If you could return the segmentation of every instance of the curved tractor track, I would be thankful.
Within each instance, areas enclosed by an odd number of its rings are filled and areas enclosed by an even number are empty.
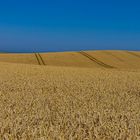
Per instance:
[[[39,53],[35,53],[35,56],[37,60],[39,65],[46,65],[43,59]]]
[[[106,54],[111,56],[117,59],[118,61],[123,62],[124,60],[113,54],[110,52],[106,51],[103,53],[107,53]]]
[[[97,64],[105,68],[116,68],[110,65],[106,64],[92,56],[85,52],[81,51],[79,52],[77,52],[86,57]]]
[[[133,52],[127,51],[125,52],[128,53],[136,57],[140,58],[140,55],[137,54]]]

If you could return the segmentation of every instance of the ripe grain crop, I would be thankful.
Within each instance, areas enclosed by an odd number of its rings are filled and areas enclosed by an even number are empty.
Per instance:
[[[0,54],[0,62],[14,63],[18,63],[31,64],[38,64],[38,63],[34,55],[35,54],[25,54],[21,53],[21,54],[16,53],[14,54],[15,53],[12,54],[8,53],[10,54],[2,53],[4,54]]]
[[[70,52],[50,53],[45,53],[25,54],[17,54],[19,53],[13,54],[0,54],[0,62],[16,63],[29,64],[40,65],[57,66],[74,67],[97,68],[108,68],[127,69],[131,68],[136,69],[140,69],[140,52],[132,51],[82,51],[82,53],[76,52]]]
[[[140,69],[140,57],[137,56],[140,56],[140,52],[123,51],[87,51],[85,52],[91,56],[95,57],[96,59],[101,61],[106,64],[110,65],[116,68],[122,69],[123,68],[130,69],[128,68],[133,68]]]
[[[50,66],[60,66],[75,67],[91,67],[89,68],[94,67],[92,68],[100,67],[97,63],[93,62],[84,56],[83,56],[80,54],[76,52],[63,52],[58,53],[42,53],[41,55],[46,64]]]
[[[0,66],[0,118],[0,140],[83,140],[81,139],[90,140],[100,140],[104,139],[108,140],[113,139],[117,140],[134,139],[132,140],[140,139],[140,70],[137,69],[127,70],[92,68],[49,66],[45,66],[21,64],[3,63],[1,61]]]
[[[40,53],[35,53],[35,56],[37,60],[39,65],[45,65],[45,63]]]
[[[102,67],[107,68],[116,68],[110,65],[106,64],[92,56],[85,52],[82,51],[78,53],[80,53],[80,54],[86,57],[92,61],[93,62],[97,64]]]

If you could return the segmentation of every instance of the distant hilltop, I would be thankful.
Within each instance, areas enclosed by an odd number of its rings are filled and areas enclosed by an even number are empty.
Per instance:
[[[1,53],[0,56],[0,62],[14,63],[31,64],[37,65],[41,65],[46,66],[44,65],[56,66],[79,67],[98,68],[132,68],[140,68],[140,59],[140,51],[114,51],[108,50],[110,51],[89,51],[69,52],[63,52],[43,53]]]

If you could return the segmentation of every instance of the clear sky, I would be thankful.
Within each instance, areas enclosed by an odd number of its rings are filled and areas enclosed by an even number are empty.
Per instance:
[[[121,50],[140,50],[140,0],[31,0],[1,0],[0,3],[0,51],[6,52],[24,52],[47,51],[66,51],[89,50],[107,49],[116,50],[114,49]]]

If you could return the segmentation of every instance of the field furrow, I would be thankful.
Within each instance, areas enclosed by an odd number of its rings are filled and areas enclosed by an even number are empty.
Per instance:
[[[42,58],[40,53],[35,53],[35,56],[37,60],[39,65],[45,65],[45,63],[43,59],[44,58]]]
[[[42,65],[55,66],[74,67],[96,68],[111,68],[126,69],[130,68],[135,69],[140,69],[140,52],[132,51],[111,51],[107,50],[109,51],[91,51],[73,52],[69,52],[49,53],[42,53],[18,54],[19,53],[11,54],[7,54],[1,53],[0,56],[0,62],[16,63],[27,64],[36,64]]]
[[[124,60],[120,58],[111,52],[105,51],[103,52],[106,53],[106,54],[111,56],[115,58],[121,62],[125,61]]]
[[[103,67],[108,68],[116,68],[110,65],[106,64],[92,56],[85,52],[82,51],[78,53],[80,53],[80,54],[88,58],[92,61]]]
[[[128,53],[136,57],[140,58],[140,54],[136,54],[135,52],[125,51]]]
[[[40,53],[38,53],[38,57],[39,56],[41,61],[44,66],[45,64],[45,63]]]
[[[35,52],[35,56],[39,65],[41,65],[40,59],[39,58],[37,54]]]

